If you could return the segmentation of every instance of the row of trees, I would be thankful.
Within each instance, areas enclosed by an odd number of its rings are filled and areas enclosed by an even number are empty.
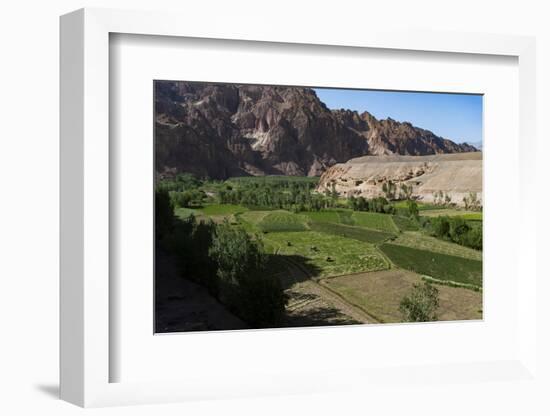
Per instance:
[[[388,200],[406,200],[412,198],[413,186],[402,182],[398,187],[396,183],[391,180],[387,180],[382,185],[382,191]]]
[[[313,186],[309,181],[304,183],[289,181],[291,182],[247,182],[243,181],[234,187],[228,186],[219,190],[218,195],[219,202],[223,204],[239,204],[249,207],[269,209],[285,209],[296,212],[307,211],[318,211],[325,208],[332,208],[338,205],[338,198],[331,195],[324,195],[312,192]]]
[[[432,218],[426,225],[428,226],[433,236],[451,241],[478,250],[482,250],[483,240],[482,225],[473,223],[465,220],[459,217],[453,217],[441,216]]]
[[[361,196],[358,197],[350,196],[348,200],[349,207],[355,211],[365,211],[390,214],[395,214],[396,210],[393,204],[390,203],[387,199],[383,197],[379,197],[371,199],[367,199]]]
[[[195,217],[191,216],[184,220],[175,218],[173,212],[173,204],[166,190],[156,190],[156,230],[157,244],[176,258],[181,275],[207,288],[211,294],[252,327],[256,328],[276,326],[283,318],[287,299],[279,280],[268,271],[267,266],[268,259],[259,236],[253,237],[247,234],[243,229],[231,226],[228,222],[216,224],[211,221],[197,221]]]

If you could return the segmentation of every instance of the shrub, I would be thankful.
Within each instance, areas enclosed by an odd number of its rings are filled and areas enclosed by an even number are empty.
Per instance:
[[[254,239],[249,236],[244,229],[231,227],[227,221],[216,228],[209,254],[217,265],[217,275],[220,281],[220,300],[228,305],[238,315],[253,327],[260,327],[273,326],[280,322],[284,314],[287,299],[277,278],[265,271],[267,258],[263,250],[263,244],[259,238]]]
[[[439,290],[427,282],[423,282],[423,284],[415,284],[409,294],[403,298],[400,304],[400,311],[405,322],[424,322],[437,320],[437,309],[439,306]]]

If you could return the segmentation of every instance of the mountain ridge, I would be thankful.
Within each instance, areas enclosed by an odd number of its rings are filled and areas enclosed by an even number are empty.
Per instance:
[[[189,172],[201,177],[225,179],[231,176],[254,175],[285,175],[318,176],[333,165],[361,156],[394,154],[417,155],[466,152],[475,150],[473,146],[455,143],[406,122],[398,122],[390,118],[379,120],[367,112],[360,113],[352,110],[330,110],[310,88],[168,81],[155,81],[155,171],[162,176],[184,172]]]

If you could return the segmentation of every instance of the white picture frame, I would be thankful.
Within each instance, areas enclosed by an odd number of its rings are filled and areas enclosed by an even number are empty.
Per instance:
[[[411,377],[411,370],[390,368],[325,369],[326,377],[305,371],[289,380],[285,373],[273,374],[254,380],[238,379],[222,373],[217,381],[199,376],[177,381],[111,382],[110,367],[118,358],[110,348],[110,311],[113,307],[109,277],[112,265],[110,258],[110,171],[113,167],[109,152],[109,99],[110,95],[109,50],[109,34],[121,34],[211,39],[253,42],[278,42],[283,49],[285,44],[322,45],[343,48],[371,48],[389,50],[425,51],[446,54],[499,55],[517,57],[519,72],[519,141],[531,143],[535,142],[535,43],[534,38],[500,35],[453,33],[435,33],[416,31],[383,31],[365,28],[351,28],[331,34],[314,25],[307,32],[292,26],[284,31],[268,23],[244,35],[236,34],[231,25],[222,21],[212,28],[174,13],[125,11],[101,9],[82,9],[61,17],[61,305],[60,309],[61,329],[60,350],[61,398],[83,407],[168,402],[221,397],[238,397],[287,393],[294,394],[348,389],[352,383],[341,381],[344,375],[356,386],[393,383],[396,378],[403,382],[458,379],[473,383],[488,379],[518,380],[535,379],[537,373],[536,350],[536,287],[535,250],[528,250],[535,240],[536,218],[526,210],[534,197],[532,177],[535,167],[535,155],[530,145],[518,148],[520,199],[517,209],[520,220],[517,243],[518,256],[517,273],[520,266],[523,273],[518,288],[516,318],[519,322],[516,353],[498,361],[442,362],[437,365],[419,363]]]

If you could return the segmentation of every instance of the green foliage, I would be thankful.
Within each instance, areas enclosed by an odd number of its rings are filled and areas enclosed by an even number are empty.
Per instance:
[[[192,214],[183,220],[176,220],[172,232],[166,236],[161,243],[161,248],[172,254],[176,259],[178,268],[182,276],[199,284],[207,288],[212,295],[217,296],[219,288],[216,273],[216,265],[208,255],[208,251],[212,242],[212,236],[215,225],[210,221],[203,221],[197,222],[196,217]]]
[[[170,198],[168,191],[161,189],[157,189],[155,192],[155,231],[156,239],[160,240],[170,233],[172,231],[174,224],[173,204]]]
[[[310,211],[315,211],[338,204],[338,200],[331,197],[313,193],[319,178],[312,178],[276,176],[268,176],[266,177],[250,177],[232,178],[226,181],[224,188],[219,190],[217,194],[220,204],[240,204],[250,208],[259,209],[283,209],[295,212]]]
[[[477,250],[481,250],[483,245],[482,234],[482,224],[476,222],[468,221],[461,217],[453,217],[441,216],[431,218],[427,224],[426,222],[426,227],[431,234],[438,238],[449,240],[454,242]]]
[[[173,191],[178,192],[182,192],[190,190],[197,189],[202,186],[203,182],[197,178],[193,175],[188,173],[181,174],[177,174],[174,178],[170,179],[164,179],[158,182],[156,186],[157,189],[166,191],[170,192]]]
[[[399,194],[400,199],[409,200],[411,199],[413,191],[413,189],[412,185],[408,185],[404,183],[403,182],[400,186],[400,196]]]
[[[482,286],[482,262],[477,260],[469,259],[456,256],[392,244],[386,243],[379,246],[382,251],[389,257],[392,262],[403,269],[410,270],[422,275],[426,275],[437,279]]]
[[[418,231],[420,227],[418,221],[415,219],[407,216],[395,215],[392,217],[395,224],[401,232],[408,231]]]
[[[481,201],[480,201],[476,192],[470,192],[468,196],[463,198],[463,202],[466,210],[470,209],[475,211],[481,209]]]
[[[405,322],[420,322],[437,321],[437,310],[439,306],[439,290],[428,282],[424,282],[423,284],[414,284],[413,288],[410,293],[403,298],[400,304],[400,311]]]
[[[397,187],[395,183],[393,181],[389,180],[390,181],[385,181],[382,186],[382,191],[384,192],[385,196],[388,200],[392,200],[396,199],[396,195]]]
[[[209,251],[210,256],[215,260],[218,266],[218,275],[222,282],[229,284],[236,284],[243,280],[248,273],[256,272],[264,267],[266,259],[262,249],[261,240],[252,240],[248,234],[241,228],[231,227],[228,222],[224,222],[216,227],[213,243]]]
[[[198,189],[190,189],[192,190],[178,191],[170,191],[170,197],[174,206],[183,208],[187,207],[196,206],[201,206],[205,197],[205,193]]]
[[[356,198],[352,196],[349,199],[348,204],[352,210],[357,211],[366,211],[380,213],[393,214],[396,212],[395,208],[386,198],[380,197],[371,199],[367,199],[361,196]]]
[[[253,327],[260,327],[273,326],[280,322],[284,314],[286,298],[278,279],[265,271],[267,258],[263,250],[262,242],[258,238],[252,239],[242,228],[232,227],[227,221],[216,227],[215,234],[208,253],[217,265],[217,275],[220,280],[220,299]]]
[[[419,215],[419,211],[417,203],[413,200],[408,200],[407,203],[408,216],[411,218],[418,219]]]

